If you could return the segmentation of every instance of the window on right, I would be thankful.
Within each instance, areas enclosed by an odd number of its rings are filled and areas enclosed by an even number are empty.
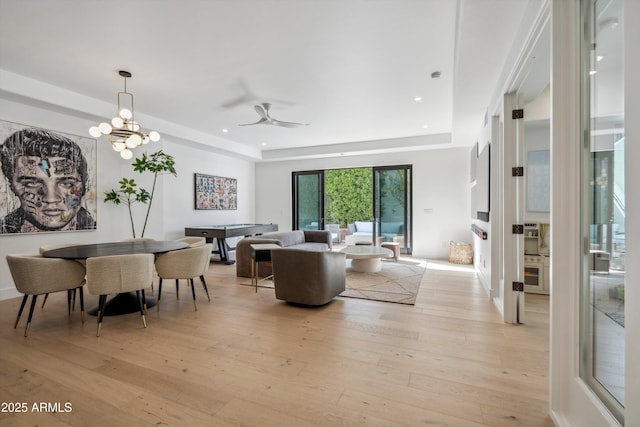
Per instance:
[[[580,310],[581,346],[580,375],[620,421],[624,420],[625,387],[625,180],[624,86],[623,61],[624,0],[582,0],[582,58],[582,127],[582,229],[583,245]]]

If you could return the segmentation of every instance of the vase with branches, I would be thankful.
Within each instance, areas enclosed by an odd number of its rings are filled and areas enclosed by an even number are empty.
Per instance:
[[[169,174],[177,176],[174,158],[161,150],[149,155],[145,153],[140,157],[136,158],[132,166],[134,171],[141,173],[149,172],[153,174],[153,178],[152,187],[150,192],[143,188],[138,186],[134,179],[123,178],[118,182],[120,186],[119,190],[113,189],[105,194],[104,202],[111,202],[117,205],[124,204],[127,206],[129,214],[133,237],[136,238],[136,234],[132,208],[135,203],[140,203],[147,204],[147,208],[142,231],[140,237],[144,237],[155,192],[158,175]]]

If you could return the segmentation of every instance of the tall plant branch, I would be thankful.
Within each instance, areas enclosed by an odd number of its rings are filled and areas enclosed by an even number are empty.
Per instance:
[[[144,237],[150,213],[158,176],[160,174],[170,173],[177,177],[177,174],[175,168],[175,159],[161,150],[148,156],[144,152],[141,158],[137,158],[133,165],[134,171],[141,173],[148,171],[154,174],[153,182],[146,214],[141,236]]]
[[[119,190],[113,190],[105,193],[105,202],[111,202],[117,205],[122,203],[126,203],[128,208],[131,224],[133,237],[136,237],[133,214],[131,207],[133,203],[141,203],[148,204],[141,236],[144,237],[157,182],[157,178],[159,174],[170,173],[176,176],[175,163],[173,157],[160,151],[147,156],[145,152],[141,158],[136,158],[135,162],[133,165],[134,170],[140,173],[147,172],[152,172],[154,176],[152,190],[150,194],[145,188],[137,188],[137,184],[134,179],[130,179],[124,178],[119,181],[120,186]]]

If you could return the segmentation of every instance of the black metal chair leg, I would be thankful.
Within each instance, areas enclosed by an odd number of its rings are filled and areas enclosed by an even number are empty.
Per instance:
[[[67,290],[68,309],[68,316],[72,315],[71,314],[71,306],[72,292],[71,290]]]
[[[193,300],[195,311],[197,311],[196,299],[194,282],[193,278],[190,278],[190,284],[192,292]]]
[[[78,288],[74,288],[72,291],[72,298],[71,311],[75,311],[75,305],[77,289]]]
[[[157,312],[159,312],[161,297],[162,285],[163,279],[161,278],[159,278],[159,283],[158,296],[156,306],[157,304]]]
[[[143,325],[145,328],[147,327],[146,322],[145,313],[142,299],[141,298],[141,294],[139,290],[136,290],[136,298],[138,302],[142,320]]]
[[[28,320],[25,330],[24,337],[27,337],[28,335],[29,330],[35,305],[36,303],[37,295],[33,295],[29,313]]]
[[[141,290],[142,298],[142,300],[144,311],[145,316],[147,313],[147,309],[146,298],[144,289]]]
[[[176,279],[176,299],[179,300],[179,279]]]
[[[79,287],[80,304],[81,310],[81,322],[84,323],[85,319],[84,302],[84,298],[83,287]]]
[[[22,313],[27,301],[29,295],[27,294],[25,294],[21,303],[17,317],[14,325],[14,329],[16,328]]]
[[[104,313],[107,296],[108,295],[100,295],[99,300],[98,320],[98,324],[96,336],[99,337],[100,335]]]
[[[207,296],[209,302],[211,301],[210,297],[205,280],[204,275],[201,275],[200,278],[201,281]]]
[[[43,309],[45,305],[45,304],[47,301],[49,294],[47,294],[49,293],[45,294],[41,307],[41,309]]]

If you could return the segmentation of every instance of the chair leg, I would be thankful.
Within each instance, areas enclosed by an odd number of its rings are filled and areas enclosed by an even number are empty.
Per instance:
[[[71,311],[74,311],[75,309],[75,304],[76,298],[77,288],[74,288],[72,291],[72,296]]]
[[[142,298],[141,300],[141,295],[139,290],[136,290],[136,295],[140,310],[142,321],[144,328],[146,328],[147,327],[146,322],[145,313]]]
[[[179,279],[176,279],[176,299],[179,300]]]
[[[144,312],[145,316],[147,313],[147,309],[146,298],[144,289],[141,290],[142,300]]]
[[[25,294],[21,303],[17,317],[14,325],[14,329],[16,328],[22,313],[25,306],[28,298],[28,294]]]
[[[79,290],[80,301],[81,313],[81,322],[84,323],[85,319],[84,301],[84,297],[83,288],[82,286],[78,288]]]
[[[29,313],[28,317],[28,321],[25,330],[24,337],[27,337],[28,335],[29,330],[36,301],[37,297],[37,295],[33,295]]]
[[[41,309],[43,309],[48,298],[48,295],[50,294],[46,293],[44,297],[43,302],[41,306]]]
[[[71,290],[67,290],[68,309],[68,316],[72,315],[71,314],[71,306],[72,292]]]
[[[192,292],[193,300],[195,311],[197,311],[196,299],[194,282],[193,278],[189,278]]]
[[[158,296],[156,306],[157,304],[157,312],[159,312],[160,305],[161,299],[162,284],[163,280],[162,278],[159,278],[159,285]]]
[[[202,275],[201,274],[200,279],[202,283],[207,296],[209,302],[211,301],[210,297],[205,280],[204,275]]]
[[[107,295],[100,295],[99,300],[98,321],[97,331],[96,336],[99,337],[100,335],[104,313],[105,305],[107,297]]]

